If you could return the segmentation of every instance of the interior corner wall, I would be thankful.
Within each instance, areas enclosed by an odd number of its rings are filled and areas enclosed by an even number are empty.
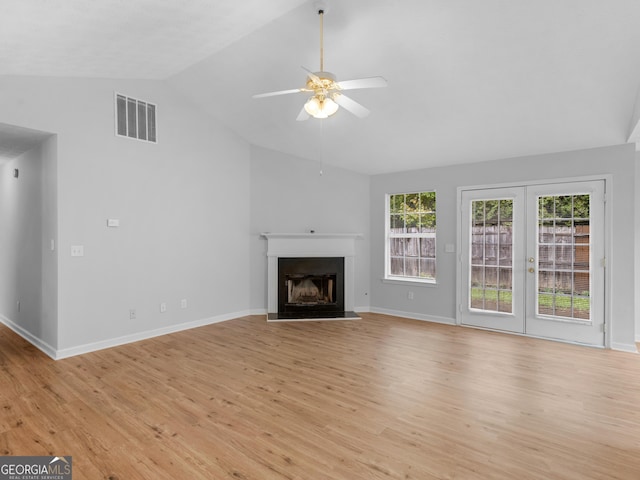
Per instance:
[[[635,240],[635,261],[634,265],[635,279],[635,284],[640,286],[640,194],[636,193],[640,191],[640,152],[636,152],[635,157],[635,190],[636,194],[635,199]],[[635,301],[635,341],[640,343],[640,290],[636,288]]]
[[[554,181],[558,179],[610,175],[613,180],[607,195],[612,215],[610,222],[612,230],[610,237],[612,257],[607,262],[611,277],[610,320],[612,347],[624,350],[635,350],[635,272],[629,265],[635,265],[636,236],[635,217],[635,153],[633,145],[626,144],[617,146],[491,161],[481,163],[434,168],[373,176],[371,182],[371,310],[400,314],[410,317],[454,323],[456,319],[456,286],[457,253],[445,253],[445,244],[457,244],[457,188],[462,187],[505,184],[517,185],[524,183]],[[437,190],[437,285],[402,285],[383,282],[384,275],[385,217],[385,194],[392,193]],[[408,290],[414,291],[414,299],[408,300]]]
[[[42,164],[41,199],[42,222],[41,236],[41,267],[42,271],[41,286],[42,296],[40,317],[41,329],[41,340],[55,352],[58,348],[58,258],[57,254],[58,236],[57,169],[57,135],[52,135],[40,145]]]
[[[42,195],[43,161],[41,147],[36,147],[0,166],[0,314],[2,321],[18,332],[36,342],[55,344],[55,330],[47,329],[41,319],[42,297],[42,252],[43,222]],[[14,177],[14,171],[18,171],[18,176]]]
[[[324,164],[321,175],[319,162],[300,158],[255,146],[251,146],[251,227],[250,250],[251,268],[250,285],[251,307],[253,313],[267,313],[267,241],[260,234],[265,232],[278,233],[308,233],[312,230],[319,233],[361,233],[364,237],[356,241],[355,274],[355,310],[366,311],[369,307],[369,218],[369,176]]]
[[[237,316],[248,313],[249,301],[246,289],[236,287],[245,284],[249,274],[249,144],[184,100],[162,81],[150,81],[0,76],[0,122],[57,134],[57,305],[58,327],[57,356],[62,357]],[[115,136],[114,97],[115,92],[157,104],[158,144],[153,144]],[[84,245],[84,257],[70,257],[73,245]],[[119,219],[120,227],[107,228],[107,219]],[[159,311],[161,303],[166,304],[166,312]]]

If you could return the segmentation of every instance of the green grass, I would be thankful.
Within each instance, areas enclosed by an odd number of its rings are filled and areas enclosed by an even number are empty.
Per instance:
[[[480,300],[484,299],[489,302],[498,302],[498,292],[500,292],[500,301],[504,303],[512,303],[512,295],[511,291],[505,290],[493,290],[489,289],[485,290],[476,287],[471,289],[472,300]],[[573,297],[573,307],[575,312],[589,312],[590,308],[590,299],[587,295],[586,297]],[[571,310],[571,296],[555,295],[555,309]],[[553,308],[554,294],[541,293],[538,297],[538,307],[551,309]]]
[[[472,288],[472,300],[481,300],[484,298],[486,301],[495,302],[498,300],[498,290],[492,290],[488,289],[483,291],[481,288]],[[512,295],[511,291],[505,290],[500,291],[500,299],[502,302],[511,303],[512,301]]]

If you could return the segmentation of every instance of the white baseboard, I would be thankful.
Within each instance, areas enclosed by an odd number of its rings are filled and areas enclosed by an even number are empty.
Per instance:
[[[432,315],[401,311],[386,309],[375,307],[370,307],[369,312],[390,315],[410,319],[430,322],[451,325],[455,325],[456,321],[454,318],[442,317]]]
[[[56,359],[56,349],[19,325],[4,316],[0,315],[0,322],[24,339],[36,347],[51,358]]]
[[[616,343],[615,342],[611,344],[611,349],[614,350],[632,353],[639,353],[635,344],[632,344]]]
[[[246,316],[250,314],[249,310],[248,311],[236,312],[185,323],[165,327],[158,329],[146,331],[106,340],[64,349],[56,350],[54,358],[57,360],[104,349],[135,342],[159,336],[226,321]]]

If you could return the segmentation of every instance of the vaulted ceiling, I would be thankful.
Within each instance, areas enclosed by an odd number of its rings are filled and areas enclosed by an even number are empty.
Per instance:
[[[342,109],[330,119],[299,122],[295,119],[307,96],[300,94],[252,100],[252,94],[302,87],[306,78],[301,66],[319,70],[319,25],[316,2],[301,0],[136,0],[3,0],[0,21],[0,74],[162,79],[253,144],[371,174],[626,143],[631,130],[640,78],[640,3],[636,0],[408,0],[327,0],[324,23],[325,68],[342,80],[379,75],[387,78],[388,88],[349,91],[349,96],[372,110],[369,116],[360,120]]]

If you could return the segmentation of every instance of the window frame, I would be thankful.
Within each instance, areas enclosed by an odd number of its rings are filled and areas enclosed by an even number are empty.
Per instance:
[[[385,194],[385,265],[383,282],[388,283],[406,284],[410,283],[424,285],[433,285],[437,284],[437,192],[434,188],[429,190],[398,192]],[[435,226],[433,232],[427,232],[395,233],[391,232],[391,197],[398,195],[421,195],[425,193],[433,193],[434,197],[435,207],[433,211],[435,218]],[[432,258],[435,265],[435,273],[433,278],[424,278],[402,275],[395,275],[391,273],[391,241],[395,238],[434,238],[434,253],[433,257],[414,257],[417,258]],[[406,260],[407,256],[404,252],[402,257]]]

